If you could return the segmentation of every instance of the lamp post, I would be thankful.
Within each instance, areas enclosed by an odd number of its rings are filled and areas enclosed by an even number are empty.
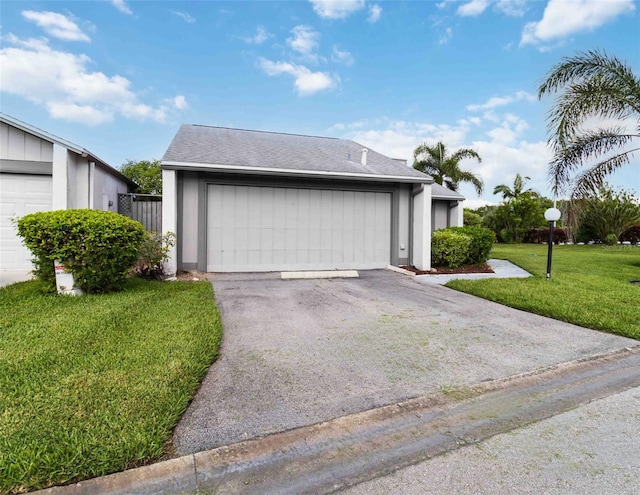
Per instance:
[[[549,222],[548,252],[547,265],[546,280],[550,280],[551,276],[552,252],[554,227],[555,221],[559,220],[561,213],[557,208],[553,207],[546,210],[544,214],[545,219]]]

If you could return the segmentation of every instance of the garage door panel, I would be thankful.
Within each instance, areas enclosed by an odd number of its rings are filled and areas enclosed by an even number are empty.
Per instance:
[[[210,185],[208,190],[207,233],[207,271],[264,271],[385,267],[390,262],[390,235],[391,193],[222,185]],[[213,228],[221,223],[222,229]]]
[[[11,220],[15,217],[20,217],[32,213],[51,210],[52,196],[52,184],[50,176],[32,176],[17,174],[0,174],[0,270],[31,270],[33,267],[31,262],[32,254],[24,245],[21,238],[17,235],[17,231]]]

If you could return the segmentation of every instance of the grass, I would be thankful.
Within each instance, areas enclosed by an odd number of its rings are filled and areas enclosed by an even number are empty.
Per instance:
[[[0,493],[15,493],[112,473],[154,461],[166,454],[173,428],[195,394],[206,371],[217,355],[222,333],[219,315],[213,299],[211,284],[204,282],[182,282],[162,283],[131,279],[123,292],[99,296],[67,297],[41,293],[39,282],[25,282],[0,289]]]
[[[547,246],[531,244],[510,245],[506,244],[496,244],[491,253],[491,258],[506,259],[532,273],[533,277],[521,279],[456,280],[449,282],[446,286],[509,306],[578,325],[640,340],[640,285],[629,284],[630,280],[640,280],[640,248],[633,246],[555,246],[553,250],[552,276],[550,281],[546,281]]]

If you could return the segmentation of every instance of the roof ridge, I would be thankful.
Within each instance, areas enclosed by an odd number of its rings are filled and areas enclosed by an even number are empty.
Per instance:
[[[290,136],[306,137],[322,139],[326,139],[346,141],[354,141],[340,138],[323,136],[312,135],[292,133],[259,130],[253,129],[236,128],[221,126],[214,126],[202,124],[185,124],[194,127],[202,127],[218,129],[236,130],[237,131],[252,132],[270,134],[274,134]]]

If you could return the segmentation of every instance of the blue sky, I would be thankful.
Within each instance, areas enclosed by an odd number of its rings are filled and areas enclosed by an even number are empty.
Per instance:
[[[194,1],[99,1],[1,1],[1,110],[6,113],[86,148],[116,168],[126,160],[161,158],[180,124],[191,123],[347,138],[393,157],[410,159],[417,144],[441,140],[452,149],[470,146],[480,153],[484,163],[462,162],[485,180],[485,192],[480,199],[469,185],[461,187],[471,206],[500,200],[491,194],[495,184],[512,183],[516,173],[532,177],[529,185],[548,196],[546,169],[550,156],[544,117],[553,99],[537,100],[536,88],[548,70],[565,56],[597,48],[618,56],[640,73],[640,37],[638,4],[632,0],[560,0],[324,1]],[[640,192],[639,156],[636,161],[614,176],[612,182]]]

